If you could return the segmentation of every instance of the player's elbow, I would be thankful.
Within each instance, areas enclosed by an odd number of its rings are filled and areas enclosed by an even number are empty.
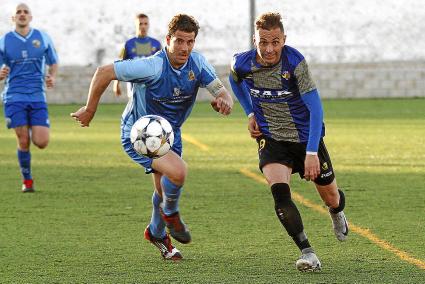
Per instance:
[[[113,64],[111,64],[107,65],[101,66],[96,69],[95,76],[107,80],[111,81],[115,79],[116,79],[115,72],[113,66]]]

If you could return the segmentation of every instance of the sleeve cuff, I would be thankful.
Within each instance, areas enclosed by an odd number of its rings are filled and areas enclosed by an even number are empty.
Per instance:
[[[306,154],[309,155],[313,155],[317,156],[319,154],[317,152],[307,151]]]

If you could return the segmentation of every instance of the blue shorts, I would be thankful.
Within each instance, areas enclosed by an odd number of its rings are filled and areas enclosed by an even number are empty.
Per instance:
[[[50,123],[49,123],[47,106],[46,102],[13,102],[4,104],[4,109],[5,117],[7,128],[15,128],[21,126],[43,126],[50,127]]]
[[[124,149],[124,150],[133,161],[139,164],[145,168],[145,173],[148,174],[153,173],[152,165],[153,159],[142,156],[137,153],[132,146],[130,138],[121,137],[121,142]],[[182,146],[181,135],[180,130],[178,131],[174,131],[174,142],[171,149],[173,151],[180,156],[182,156]]]

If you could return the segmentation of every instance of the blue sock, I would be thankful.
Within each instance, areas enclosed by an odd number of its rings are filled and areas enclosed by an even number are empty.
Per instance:
[[[182,187],[174,184],[165,176],[164,175],[161,179],[161,183],[163,191],[164,203],[163,212],[164,210],[165,215],[169,216],[179,211],[178,204],[179,199],[182,189]]]
[[[150,231],[153,236],[157,238],[161,238],[165,237],[166,233],[165,228],[165,224],[161,216],[160,212],[160,208],[162,200],[162,199],[155,190],[152,196],[152,201],[153,207],[151,221],[149,227]]]
[[[18,149],[17,151],[17,155],[20,167],[21,172],[23,177],[23,179],[27,180],[32,179],[31,172],[31,155],[29,151],[22,151]]]

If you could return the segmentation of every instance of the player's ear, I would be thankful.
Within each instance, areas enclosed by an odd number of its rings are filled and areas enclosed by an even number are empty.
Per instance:
[[[166,37],[166,43],[168,47],[170,44],[171,37],[168,35]]]
[[[256,48],[256,42],[255,35],[254,33],[252,37],[253,43],[253,44]]]
[[[283,34],[283,41],[282,46],[285,44],[286,40],[286,36],[287,35]]]

